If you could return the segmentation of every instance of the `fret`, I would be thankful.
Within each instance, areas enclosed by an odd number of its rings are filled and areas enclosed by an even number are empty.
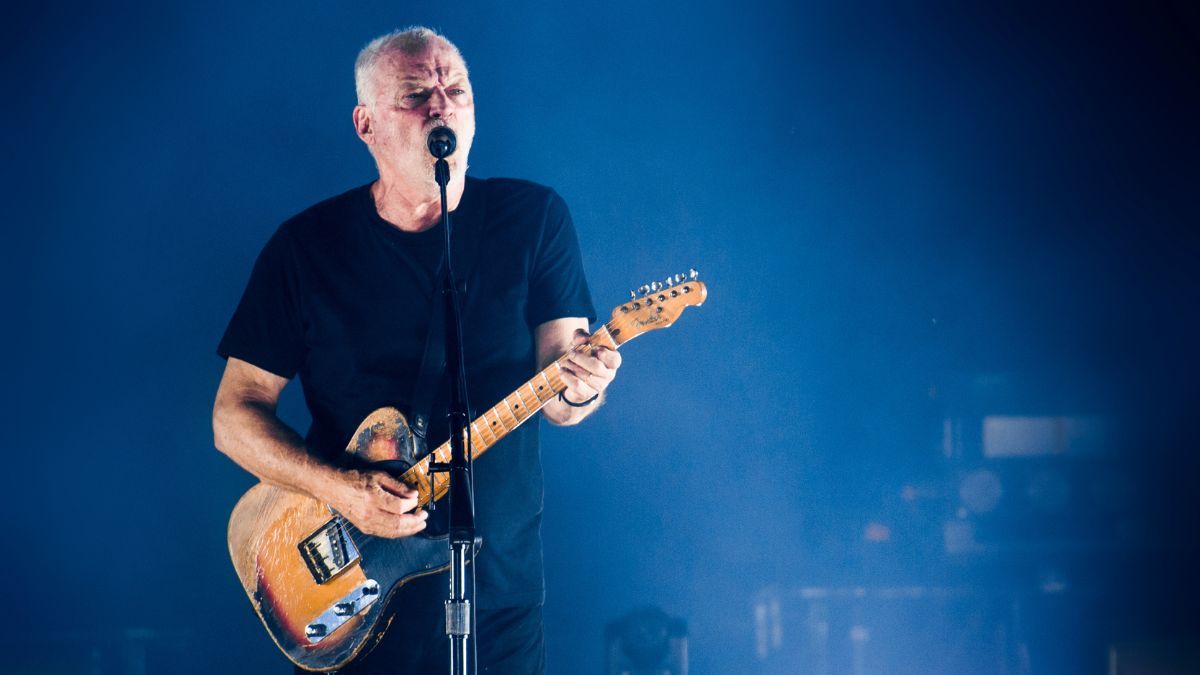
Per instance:
[[[540,408],[541,401],[534,395],[531,400],[525,392],[519,387],[514,393],[518,396],[526,410],[526,414],[528,415]],[[530,400],[534,401],[531,405]]]
[[[513,412],[511,407],[506,399],[502,399],[502,402],[509,413],[510,417],[512,417],[513,421],[511,428],[515,428],[519,421],[517,420],[515,415]],[[501,423],[505,425],[506,430],[511,430],[508,424],[503,421],[503,418]],[[499,410],[498,408],[495,409]]]
[[[606,325],[597,330],[591,337],[591,344],[605,347],[611,349],[616,349],[617,347],[610,334]]]
[[[507,399],[517,399],[511,406],[519,416],[520,415],[522,420],[528,417],[530,413],[530,407],[525,399],[521,396],[519,387]]]
[[[504,399],[518,424],[524,421],[529,415],[527,408],[517,392],[515,392]],[[516,402],[511,401],[512,397],[516,397]]]
[[[419,494],[419,500],[427,500],[432,499],[432,487],[428,470],[429,459],[425,458],[418,462],[407,471],[402,478],[407,484],[416,486]]]
[[[545,383],[545,387],[548,391],[548,395],[552,397],[555,393],[555,389],[551,383],[546,373],[547,368],[538,373],[541,378],[542,378]],[[542,385],[539,385],[539,389],[541,389]]]
[[[502,437],[508,430],[501,417],[497,407],[493,407],[488,411],[492,414],[494,419],[489,420],[489,428],[496,434],[498,438]]]
[[[561,366],[558,362],[553,363],[554,370],[547,378],[552,387],[555,391],[560,391],[565,388],[560,375],[562,371]]]
[[[544,399],[539,396],[536,390],[531,382],[527,382],[526,387],[529,393],[537,403],[537,407],[540,409],[544,404],[549,397],[549,394],[547,394],[547,399]]]
[[[487,446],[492,444],[496,441],[493,435],[492,440],[488,440],[488,435],[479,427],[477,422],[472,422],[471,425],[475,437],[480,439],[486,447]],[[483,430],[487,430],[485,426]]]
[[[539,403],[539,405],[545,403],[545,401],[549,399],[550,395],[551,394],[547,393],[547,398],[543,398],[539,396],[536,389],[534,388],[532,380],[526,382],[524,386],[528,387],[530,392]]]
[[[434,499],[436,502],[437,494],[437,488],[438,478],[439,474],[432,474],[429,481],[430,487],[430,492],[434,495]]]

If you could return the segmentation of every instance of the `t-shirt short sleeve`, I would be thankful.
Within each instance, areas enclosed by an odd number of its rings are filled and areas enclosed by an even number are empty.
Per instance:
[[[552,192],[549,199],[540,239],[533,261],[529,282],[529,296],[527,321],[531,329],[547,321],[568,317],[586,317],[590,323],[595,320],[595,311],[584,273],[578,238],[568,209],[563,199],[556,193]]]
[[[303,363],[305,353],[296,250],[285,228],[281,227],[271,238],[258,257],[243,295],[217,348],[217,353],[224,358],[234,357],[290,380],[297,373]]]

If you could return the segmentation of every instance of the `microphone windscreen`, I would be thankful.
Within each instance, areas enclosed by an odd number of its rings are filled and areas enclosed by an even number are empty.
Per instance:
[[[450,128],[443,126],[439,126],[431,130],[428,137],[427,145],[430,152],[435,158],[442,159],[453,154],[456,148],[456,137],[454,133]]]

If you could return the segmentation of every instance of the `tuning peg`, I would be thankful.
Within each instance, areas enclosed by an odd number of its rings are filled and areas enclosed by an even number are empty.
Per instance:
[[[662,289],[663,287],[662,283],[657,281],[653,281],[649,286],[649,292],[656,292]]]
[[[674,284],[672,276],[669,276],[664,279],[663,284],[664,288],[670,288]]]
[[[689,268],[687,275],[687,279],[693,281],[698,279],[699,274],[697,270],[693,268]]]
[[[644,296],[650,293],[651,289],[650,285],[642,285],[637,289],[637,293]]]

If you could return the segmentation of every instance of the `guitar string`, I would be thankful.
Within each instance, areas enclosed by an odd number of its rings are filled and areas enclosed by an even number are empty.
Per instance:
[[[516,424],[509,428],[497,411],[498,403],[470,423],[472,427],[482,420],[487,422],[486,417],[488,413],[493,413],[501,425],[504,429],[504,433],[498,433],[491,430],[491,423],[482,427],[488,429],[494,440],[490,442],[485,441],[488,447],[497,443],[505,436],[530,417],[533,415],[528,415],[523,419],[518,419],[513,415]],[[336,517],[339,521],[347,535],[357,548],[359,544],[353,537],[356,532],[357,536],[364,540],[373,540],[381,537],[378,535],[371,535],[364,532],[339,513]],[[421,475],[429,486],[429,499],[426,504],[435,500],[437,493],[437,485],[435,481],[434,475],[429,474],[427,468]],[[436,448],[427,456],[434,456],[436,459],[436,454],[447,444],[444,443]],[[543,400],[539,399],[539,410],[552,399]],[[555,364],[568,357],[571,352],[569,352],[556,359]],[[425,458],[417,462],[427,467],[428,463],[424,462]],[[582,350],[582,345],[571,350],[573,352]],[[483,434],[478,434],[470,432],[472,436],[477,435],[482,438]],[[538,376],[536,375],[525,383],[531,382]],[[548,367],[539,371],[539,375],[549,368]]]
[[[335,511],[334,520],[338,521],[343,531],[357,550],[361,548],[360,541],[372,541],[383,537],[366,533],[347,519],[345,515]],[[485,450],[499,441],[525,421],[535,413],[531,413],[522,419],[518,419],[514,413],[513,417],[517,422],[510,428],[506,425],[503,419],[496,410],[500,403],[498,403],[472,421],[469,426],[473,426],[481,420],[486,421],[487,412],[494,412],[505,433],[497,434],[489,429],[495,440],[487,443]],[[628,319],[623,316],[612,319],[603,326],[608,335],[610,341],[618,348],[631,338],[617,342],[616,337],[627,328]],[[573,353],[582,352],[588,347],[596,346],[590,341],[573,348],[556,359],[551,365],[559,364],[567,359]],[[425,478],[429,481],[430,502],[434,501],[437,493],[437,486],[430,474],[424,473]],[[538,374],[526,381],[527,384],[550,368],[548,366],[538,372]],[[544,401],[539,400],[539,410],[552,399]],[[427,457],[436,453],[443,446],[439,446]],[[359,541],[354,540],[356,532]],[[519,386],[515,392],[519,392]],[[565,387],[557,391],[562,391]]]
[[[504,430],[502,434],[491,430],[491,424],[484,425],[482,428],[486,428],[493,438],[490,442],[483,438],[483,433],[468,432],[473,436],[478,436],[486,443],[485,450],[501,440],[509,433],[514,430],[521,424],[537,413],[535,412],[527,415],[519,420],[514,413],[513,418],[517,422],[510,428],[506,423],[501,415],[497,411],[499,404],[498,403],[471,422],[470,426],[474,426],[481,421],[487,422],[486,415],[492,412]],[[380,537],[377,535],[371,535],[364,532],[339,513],[336,517],[340,522],[348,537],[350,537],[352,542],[357,548],[359,543],[355,541],[353,535],[355,532],[361,538],[365,540],[373,540]],[[425,503],[436,501],[437,487],[434,476],[428,473],[427,468],[421,475],[429,485],[429,499]],[[582,351],[584,345],[580,345],[556,359],[555,364],[567,358],[571,352]],[[432,456],[436,458],[436,454],[448,443],[444,443],[436,448],[427,457]],[[539,398],[538,411],[553,398],[552,397],[543,401]],[[534,378],[527,380],[525,384],[530,383],[539,376],[535,374]],[[540,375],[550,368],[548,366],[539,372]],[[427,465],[424,458],[417,463]],[[608,330],[608,324],[604,327]],[[517,393],[521,389],[518,386]],[[528,410],[528,403],[525,408]],[[545,379],[549,380],[549,376]]]
[[[498,403],[470,423],[473,425],[481,420],[486,421],[487,412],[493,412],[504,430],[500,435],[490,430],[490,426],[485,426],[494,437],[493,441],[487,443],[485,450],[492,445],[499,442],[502,438],[515,429],[535,413],[530,414],[521,420],[514,415],[515,424],[510,428],[505,423],[503,417],[496,411],[500,403]],[[373,540],[381,537],[365,533],[339,512],[335,512],[335,518],[355,547],[359,548],[359,542],[354,539],[355,532],[361,540]],[[612,342],[618,347],[625,342],[623,341],[618,343],[614,337],[627,327],[625,317],[618,317],[605,324],[604,328]],[[590,342],[578,346],[560,356],[552,365],[560,363],[568,358],[571,353],[580,352],[594,344]],[[437,486],[433,478],[426,472],[424,476],[429,484],[430,501],[434,501],[437,493]],[[538,399],[540,404],[538,410],[551,400],[542,401]],[[539,371],[539,376],[550,368],[548,367]],[[431,455],[437,452],[443,446],[438,446]],[[536,375],[525,383],[530,383],[538,376]],[[477,434],[482,438],[483,434]]]

